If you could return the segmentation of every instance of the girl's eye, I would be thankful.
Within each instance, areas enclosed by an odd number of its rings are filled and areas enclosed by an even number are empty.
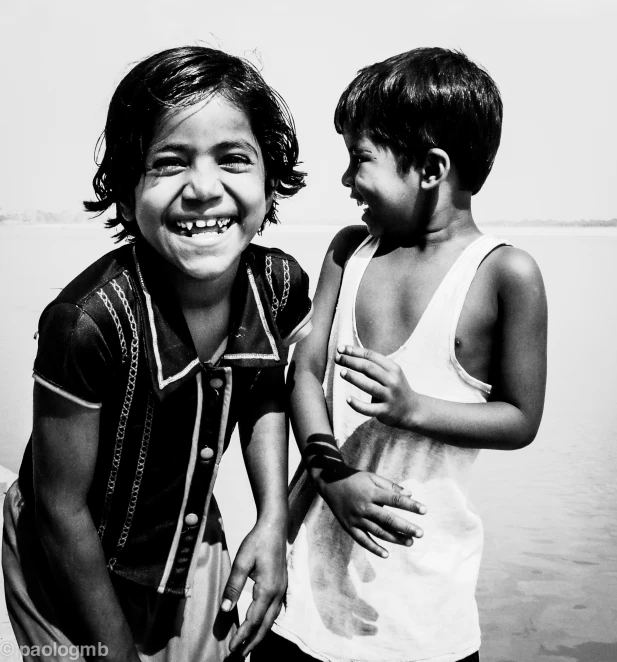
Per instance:
[[[221,160],[221,166],[231,172],[243,172],[247,171],[251,164],[251,160],[247,156],[240,154],[227,154]]]
[[[176,157],[165,157],[163,158],[158,158],[154,160],[148,169],[154,171],[158,174],[174,174],[182,169],[185,165],[183,161]]]

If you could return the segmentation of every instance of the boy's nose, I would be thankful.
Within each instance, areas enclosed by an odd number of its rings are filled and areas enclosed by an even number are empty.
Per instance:
[[[351,166],[348,166],[348,167],[344,172],[342,176],[341,181],[342,185],[346,187],[351,187],[353,183],[353,179],[351,175]]]
[[[217,167],[203,167],[192,171],[189,181],[185,187],[183,193],[185,199],[203,202],[212,199],[220,198],[223,194],[224,190]]]

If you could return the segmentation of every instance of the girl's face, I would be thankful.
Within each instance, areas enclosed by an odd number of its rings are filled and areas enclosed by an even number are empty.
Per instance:
[[[213,282],[237,268],[241,254],[260,228],[272,200],[265,192],[266,179],[262,153],[246,114],[217,94],[189,107],[166,113],[158,124],[146,156],[144,173],[135,189],[133,209],[122,207],[125,217],[136,222],[144,239],[184,277]]]

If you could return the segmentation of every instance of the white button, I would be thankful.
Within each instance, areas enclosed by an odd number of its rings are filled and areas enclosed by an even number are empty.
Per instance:
[[[194,526],[198,523],[199,519],[197,515],[192,513],[185,516],[185,523],[189,526]]]
[[[218,389],[222,387],[224,383],[222,379],[218,378],[214,378],[210,380],[210,386],[215,389]]]
[[[207,460],[211,459],[214,455],[214,452],[212,448],[206,447],[200,451],[200,455],[203,460]]]

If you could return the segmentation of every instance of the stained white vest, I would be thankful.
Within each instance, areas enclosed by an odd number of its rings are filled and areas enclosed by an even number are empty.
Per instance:
[[[354,411],[345,401],[349,394],[368,402],[370,397],[340,377],[340,368],[334,362],[336,347],[345,344],[360,345],[355,322],[355,301],[361,278],[380,241],[369,236],[359,247],[346,264],[330,339],[324,389],[335,437],[351,466],[381,475],[411,490],[413,497],[427,506],[426,516],[397,511],[421,525],[425,534],[411,548],[380,542],[391,554],[384,560],[364,550],[343,530],[303,472],[296,474],[290,498],[292,530],[288,560],[289,580],[286,608],[277,619],[274,630],[317,659],[337,661],[455,662],[477,651],[481,645],[478,613],[474,595],[483,545],[482,522],[467,498],[470,470],[479,451],[445,444],[428,437],[389,427]],[[455,357],[455,333],[462,308],[472,281],[482,260],[503,241],[483,235],[464,250],[442,281],[408,341],[389,357],[400,365],[412,389],[425,395],[456,402],[483,403],[492,387],[468,375]]]

